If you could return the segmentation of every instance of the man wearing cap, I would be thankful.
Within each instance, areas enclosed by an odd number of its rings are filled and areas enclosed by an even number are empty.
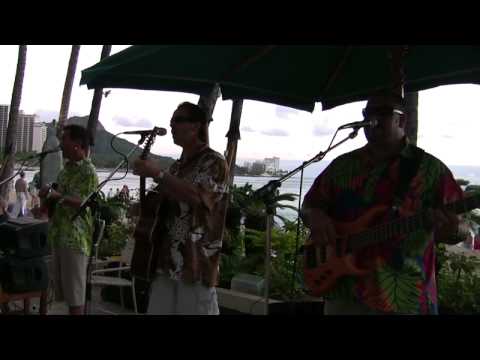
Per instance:
[[[208,146],[208,120],[204,111],[197,105],[185,102],[178,106],[171,119],[170,124],[174,143],[183,149],[181,156],[167,171],[163,171],[157,163],[151,160],[137,159],[134,166],[134,173],[146,177],[151,177],[158,185],[156,189],[163,197],[158,218],[164,231],[161,240],[156,239],[159,249],[155,277],[152,283],[148,309],[148,314],[170,314],[215,315],[219,313],[215,288],[218,281],[220,254],[222,245],[227,199],[228,166],[223,156]]]
[[[352,231],[343,235],[353,235],[363,227],[364,239],[375,240],[369,243],[352,236],[351,250],[357,245],[353,251],[354,264],[359,268],[367,271],[362,275],[348,275],[339,277],[332,289],[325,294],[325,314],[331,315],[340,314],[438,314],[437,290],[435,272],[435,244],[441,242],[452,244],[463,241],[468,233],[468,226],[454,213],[445,210],[445,204],[461,199],[463,195],[450,170],[438,159],[410,143],[405,134],[406,121],[404,100],[399,96],[388,93],[371,96],[363,113],[366,120],[372,120],[372,126],[365,127],[364,132],[368,143],[363,147],[337,157],[317,178],[305,197],[302,207],[302,218],[311,231],[311,243],[318,248],[336,244],[340,223],[351,225],[342,228]],[[390,228],[390,233],[372,231],[397,219],[416,214],[422,209],[428,209],[422,223],[410,223],[404,233],[398,232],[398,228]],[[327,261],[333,256],[327,253]]]

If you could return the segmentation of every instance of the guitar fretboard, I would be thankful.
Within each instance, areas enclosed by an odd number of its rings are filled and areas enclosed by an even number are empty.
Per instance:
[[[420,228],[424,227],[424,223],[426,219],[427,215],[426,211],[420,211],[417,214],[402,218],[398,218],[387,223],[375,226],[366,231],[351,235],[347,239],[347,253],[363,247],[384,242],[395,236],[401,236],[406,235]],[[480,194],[478,194],[446,205],[445,208],[449,211],[459,214],[464,213],[476,208],[480,208]]]

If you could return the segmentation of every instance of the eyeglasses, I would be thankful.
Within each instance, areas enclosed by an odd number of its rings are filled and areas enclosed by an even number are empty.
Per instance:
[[[370,117],[384,118],[389,117],[395,114],[399,114],[400,115],[404,114],[404,112],[398,109],[396,109],[392,107],[387,106],[385,107],[375,107],[365,108],[362,110],[362,114],[364,118],[372,118]]]

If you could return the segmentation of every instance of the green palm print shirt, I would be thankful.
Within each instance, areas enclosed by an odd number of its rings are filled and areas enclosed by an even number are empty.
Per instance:
[[[50,246],[57,248],[63,247],[82,251],[85,255],[90,256],[94,224],[93,217],[90,209],[88,208],[72,222],[72,217],[76,214],[77,210],[62,203],[57,205],[53,217],[51,218],[48,237]],[[64,196],[78,196],[83,200],[98,187],[98,180],[96,171],[90,159],[85,159],[77,162],[71,161],[67,162],[64,168],[59,174],[57,180],[59,186],[58,191]]]

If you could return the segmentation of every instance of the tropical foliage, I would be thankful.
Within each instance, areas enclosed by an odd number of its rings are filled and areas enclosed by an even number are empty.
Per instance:
[[[128,221],[126,216],[127,204],[116,197],[112,198],[106,198],[104,194],[100,193],[98,200],[100,216],[106,222],[105,226],[104,235],[99,245],[99,256],[102,257],[115,256],[120,255],[121,251],[125,246],[129,235],[133,235],[134,228],[134,224]]]
[[[468,256],[447,251],[446,246],[442,244],[437,246],[438,288],[439,306],[441,313],[470,314],[480,312],[480,259],[474,256]],[[457,183],[463,188],[467,196],[480,193],[480,185],[470,185],[469,180],[457,179]],[[480,226],[480,214],[479,209],[475,209],[467,213],[463,214],[463,218],[473,227]]]
[[[439,245],[437,251],[439,269],[438,280],[438,296],[440,312],[444,314],[452,313],[459,314],[478,314],[480,311],[480,260],[476,257],[453,253],[447,251],[445,245]]]
[[[229,288],[232,277],[239,273],[246,273],[263,276],[265,272],[266,211],[264,203],[255,196],[251,185],[247,184],[241,187],[233,186],[231,191],[232,197],[226,220],[227,236],[221,260],[221,270],[220,287]],[[283,299],[301,296],[303,292],[303,286],[301,278],[302,270],[301,256],[297,256],[297,222],[292,222],[277,214],[272,232],[271,243],[272,248],[271,261],[271,277],[270,294],[271,298]],[[298,195],[289,193],[281,195],[277,193],[272,200],[274,209],[292,209],[297,211],[295,207],[282,203],[286,201],[293,201]],[[303,244],[305,237],[305,231],[300,228],[298,243]]]

